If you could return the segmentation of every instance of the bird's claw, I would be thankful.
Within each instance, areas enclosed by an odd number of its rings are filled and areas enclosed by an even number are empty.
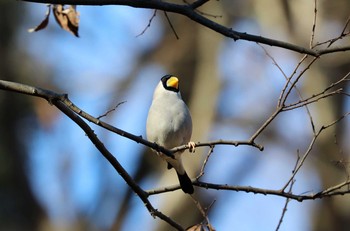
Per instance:
[[[187,144],[189,148],[189,150],[191,153],[195,153],[195,146],[196,146],[195,142],[189,141],[191,142],[187,142],[189,143]]]

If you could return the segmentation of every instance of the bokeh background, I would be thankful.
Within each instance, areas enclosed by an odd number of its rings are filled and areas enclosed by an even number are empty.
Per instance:
[[[179,38],[175,37],[163,13],[159,11],[143,35],[154,11],[120,6],[79,6],[80,18],[79,39],[59,28],[51,14],[49,26],[41,32],[28,33],[27,29],[34,27],[43,19],[46,11],[46,5],[16,1],[2,0],[0,19],[0,79],[19,82],[52,90],[61,93],[68,93],[71,100],[82,109],[95,116],[101,115],[121,102],[127,101],[103,118],[106,122],[137,135],[145,135],[145,123],[154,88],[162,76],[169,73],[179,76],[182,95],[190,108],[194,123],[193,141],[207,141],[219,139],[240,140],[248,139],[274,111],[285,79],[261,47],[254,43],[243,41],[235,42],[178,15],[168,14]],[[42,99],[1,91],[0,96],[0,230],[171,230],[169,226],[158,219],[153,219],[137,196],[133,193],[77,126],[56,109]],[[311,124],[304,108],[280,114],[256,141],[266,148],[261,152],[251,147],[217,146],[208,163],[203,180],[216,183],[276,189],[282,188],[291,175],[298,153],[304,153],[312,138]],[[286,41],[308,47],[314,15],[314,1],[264,0],[211,1],[201,8],[203,12],[213,15],[212,19],[236,30]],[[284,198],[226,191],[209,190],[197,188],[195,195],[205,208],[214,202],[209,212],[209,219],[216,230],[276,230],[285,202]],[[292,191],[299,194],[315,192],[344,181],[348,178],[349,132],[349,120],[345,119],[322,135],[297,177]],[[100,139],[145,190],[178,183],[174,171],[167,171],[165,163],[143,146],[90,124]],[[333,198],[302,202],[290,201],[280,230],[346,230],[350,225],[350,206],[349,195]],[[304,76],[298,85],[305,97],[319,91],[349,72],[349,53],[345,52],[322,57]],[[339,36],[349,15],[350,2],[346,0],[318,1],[317,25],[315,41],[320,42]],[[150,197],[154,206],[186,227],[203,220],[193,201],[180,190]],[[349,100],[345,97],[337,96],[312,105],[310,109],[317,129],[349,111]],[[279,48],[265,47],[289,76],[302,56]],[[185,166],[191,178],[197,176],[209,148],[198,148],[195,154],[185,153]],[[349,38],[345,38],[336,45],[349,44]]]

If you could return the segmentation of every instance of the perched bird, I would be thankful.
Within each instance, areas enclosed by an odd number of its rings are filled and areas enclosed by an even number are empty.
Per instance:
[[[194,149],[194,143],[190,141],[192,133],[192,119],[188,108],[182,99],[179,89],[179,82],[178,78],[172,75],[166,75],[161,78],[161,80],[155,89],[152,103],[149,110],[146,127],[147,139],[150,141],[169,149],[186,144],[190,145],[190,149]],[[181,157],[183,151],[174,153],[174,158],[173,158],[162,153],[158,153],[168,164],[168,169],[174,168],[175,169],[182,189],[185,193],[192,194],[194,191],[193,185],[184,168]]]

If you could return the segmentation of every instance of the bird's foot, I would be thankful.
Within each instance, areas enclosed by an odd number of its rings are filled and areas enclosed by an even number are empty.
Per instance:
[[[189,141],[191,142],[187,142],[189,143],[187,144],[189,148],[189,150],[191,153],[195,153],[195,146],[196,146],[195,142]]]

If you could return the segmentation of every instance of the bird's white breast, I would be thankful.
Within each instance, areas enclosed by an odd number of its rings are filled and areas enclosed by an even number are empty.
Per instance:
[[[180,95],[174,92],[164,91],[158,92],[159,93],[157,96],[157,89],[156,89],[152,104],[150,108],[149,114],[147,120],[147,139],[158,144],[170,149],[171,148],[185,144],[187,144],[190,140],[192,132],[192,122],[190,113],[186,105],[182,100]]]

